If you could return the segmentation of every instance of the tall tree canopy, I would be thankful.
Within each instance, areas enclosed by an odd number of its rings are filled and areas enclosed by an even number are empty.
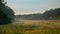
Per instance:
[[[0,0],[0,25],[4,24],[8,24],[12,23],[12,21],[14,18],[14,14],[13,10],[9,7],[5,5],[4,0]]]

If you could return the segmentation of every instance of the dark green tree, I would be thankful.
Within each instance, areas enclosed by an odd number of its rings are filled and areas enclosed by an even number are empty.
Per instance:
[[[7,24],[13,23],[12,22],[12,21],[14,18],[14,14],[13,10],[9,7],[5,5],[4,0],[0,0],[0,25]]]
[[[51,9],[44,12],[46,13],[43,13],[45,19],[59,19],[60,17],[60,8],[54,8],[56,9]]]

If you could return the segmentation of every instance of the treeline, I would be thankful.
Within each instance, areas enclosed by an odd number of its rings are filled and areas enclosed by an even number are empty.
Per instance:
[[[53,19],[51,20],[56,19],[60,19],[60,8],[56,8],[54,9],[46,10],[43,14],[37,13],[38,14],[34,14],[24,15],[16,15],[16,18],[22,20],[20,19],[27,20],[25,19],[30,20],[44,20],[42,19],[48,20]]]
[[[60,8],[56,8],[54,9],[46,10],[44,14],[43,12],[43,14],[44,19],[60,19]]]

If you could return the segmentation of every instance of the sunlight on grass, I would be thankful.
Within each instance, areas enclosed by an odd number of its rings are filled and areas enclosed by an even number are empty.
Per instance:
[[[42,21],[36,21],[34,22],[34,21],[31,21],[29,23],[32,22],[33,24],[27,25],[25,23],[24,24],[8,24],[8,25],[0,25],[0,34],[60,34],[60,28],[59,28],[60,25],[59,25],[60,23],[46,22],[45,20],[43,23]],[[28,21],[25,21],[25,22],[28,22]],[[39,23],[39,22],[42,22],[42,23]],[[37,25],[40,24],[40,25]],[[36,23],[36,24],[35,23]],[[38,23],[38,24],[37,23]],[[53,27],[53,28],[52,28]]]

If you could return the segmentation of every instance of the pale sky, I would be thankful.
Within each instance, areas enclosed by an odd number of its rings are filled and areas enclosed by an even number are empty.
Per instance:
[[[19,15],[24,14],[29,14],[38,13],[42,13],[46,10],[57,8],[60,8],[60,0],[4,0],[7,1],[7,5],[13,9],[16,15],[17,14],[21,14]]]

